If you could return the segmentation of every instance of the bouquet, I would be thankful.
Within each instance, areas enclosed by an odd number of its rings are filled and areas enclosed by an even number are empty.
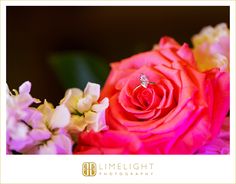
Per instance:
[[[214,27],[210,26],[203,28],[201,32],[192,37],[193,48],[189,47],[187,43],[180,44],[172,38],[165,36],[161,38],[158,44],[154,45],[152,50],[140,53],[118,62],[111,63],[111,71],[101,92],[99,84],[88,82],[84,90],[73,88],[67,90],[64,97],[56,107],[44,99],[44,103],[30,95],[31,83],[26,81],[16,90],[10,91],[7,87],[7,154],[229,154],[229,65],[229,30],[226,24],[222,23]]]

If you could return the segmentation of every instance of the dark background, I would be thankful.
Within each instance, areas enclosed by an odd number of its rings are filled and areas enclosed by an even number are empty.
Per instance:
[[[54,72],[48,63],[49,57],[53,54],[68,51],[86,51],[97,55],[106,59],[108,63],[130,56],[136,53],[151,49],[153,44],[157,43],[162,36],[167,35],[174,37],[179,43],[187,42],[191,45],[191,36],[199,32],[204,27],[208,25],[214,26],[219,23],[226,22],[229,26],[229,7],[165,7],[64,7],[21,7],[7,6],[7,82],[10,89],[17,88],[22,83],[27,80],[32,81],[32,96],[42,100],[45,98],[56,105],[64,95],[65,90],[59,81]]]

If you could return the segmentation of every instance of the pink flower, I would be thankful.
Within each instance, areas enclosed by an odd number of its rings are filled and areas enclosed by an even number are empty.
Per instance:
[[[32,84],[28,81],[25,81],[19,88],[19,92],[18,94],[17,90],[13,90],[15,93],[15,95],[12,94],[8,88],[7,89],[7,111],[7,116],[9,117],[13,116],[18,119],[26,120],[28,116],[28,110],[30,105],[35,102],[35,103],[39,103],[40,101],[34,98],[30,95],[31,85]]]
[[[69,110],[63,105],[59,106],[54,110],[52,106],[46,102],[37,109],[29,106],[34,102],[39,102],[30,95],[31,83],[27,81],[21,85],[19,89],[19,93],[15,90],[15,95],[11,94],[9,90],[7,92],[7,152],[9,155],[12,151],[25,154],[68,154],[72,153],[72,142],[66,131],[65,127],[69,124],[70,116]]]
[[[6,98],[7,104],[7,152],[11,154],[11,150],[13,150],[19,152],[27,146],[33,143],[33,140],[27,135],[30,131],[30,127],[28,126],[26,122],[33,116],[33,114],[37,113],[36,109],[34,108],[29,107],[32,103],[37,102],[35,103],[39,102],[38,100],[33,98],[30,94],[31,87],[31,83],[28,81],[24,83],[19,87],[19,93],[15,90],[14,89],[15,95],[13,95],[7,87],[7,94],[6,92],[7,100]]]
[[[43,104],[38,107],[38,111],[41,113],[41,117],[38,122],[34,123],[33,124],[31,120],[27,123],[31,125],[32,129],[29,135],[34,141],[34,144],[26,149],[23,149],[24,153],[33,154],[71,154],[72,152],[72,142],[70,137],[67,132],[66,127],[68,126],[70,119],[70,115],[69,111],[64,105],[60,105],[58,106],[54,109],[53,105],[49,103],[45,100],[44,104]]]
[[[106,111],[106,122],[111,130],[119,131],[134,135],[141,141],[146,152],[152,154],[193,154],[202,146],[215,137],[218,133],[225,117],[229,109],[229,74],[219,70],[215,69],[202,73],[197,69],[193,54],[187,44],[179,45],[174,39],[165,36],[154,50],[142,53],[136,55],[118,62],[111,64],[112,69],[101,94],[101,98],[108,97],[111,104]],[[111,146],[114,141],[111,139],[105,143]],[[95,138],[91,137],[91,141],[97,142]],[[127,143],[130,137],[125,137]],[[143,154],[143,151],[138,152]]]

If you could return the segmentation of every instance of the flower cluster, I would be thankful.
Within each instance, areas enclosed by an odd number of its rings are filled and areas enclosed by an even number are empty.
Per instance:
[[[111,71],[100,94],[100,85],[89,82],[83,91],[76,88],[68,89],[64,97],[56,107],[46,101],[37,107],[32,107],[33,103],[41,103],[30,95],[31,83],[26,81],[19,87],[19,91],[13,90],[14,94],[7,89],[7,154],[14,154],[229,154],[229,148],[229,93],[229,30],[225,24],[219,24],[214,28],[210,26],[205,28],[198,34],[193,36],[193,49],[185,43],[181,45],[172,38],[166,36],[161,38],[160,42],[154,46],[152,50],[144,52],[111,64]]]
[[[105,122],[104,111],[108,105],[108,99],[104,98],[99,104],[98,100],[100,93],[100,87],[98,84],[88,83],[83,93],[80,89],[69,89],[66,93],[65,97],[55,109],[53,105],[45,100],[44,103],[36,108],[31,107],[32,103],[39,103],[41,102],[30,95],[31,83],[27,81],[19,87],[19,93],[14,89],[15,95],[12,94],[8,88],[7,95],[7,153],[30,154],[72,154],[72,147],[74,143],[71,138],[70,130],[74,128],[76,133],[86,130],[100,131],[106,128]]]

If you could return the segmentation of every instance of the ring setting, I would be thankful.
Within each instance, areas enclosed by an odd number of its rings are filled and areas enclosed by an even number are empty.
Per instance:
[[[139,88],[141,87],[146,88],[147,88],[149,84],[155,84],[155,82],[150,82],[148,78],[145,74],[141,73],[140,78],[139,76],[140,83],[141,84],[137,86],[133,91],[135,91]]]

